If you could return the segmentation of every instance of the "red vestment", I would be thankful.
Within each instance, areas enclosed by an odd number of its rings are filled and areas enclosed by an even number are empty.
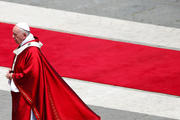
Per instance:
[[[80,98],[76,94],[64,81],[56,71],[52,67],[46,59],[38,47],[32,46],[27,48],[22,52],[18,56],[15,64],[13,78],[15,85],[19,89],[20,93],[16,93],[12,92],[13,105],[12,116],[12,120],[30,120],[30,110],[32,109],[35,115],[37,120],[100,120],[100,117],[98,116],[86,106]]]

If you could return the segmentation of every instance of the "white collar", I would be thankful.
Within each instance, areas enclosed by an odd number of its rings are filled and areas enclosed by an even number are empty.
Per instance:
[[[18,55],[27,48],[31,46],[35,46],[36,47],[41,48],[43,44],[40,42],[30,42],[26,44],[21,47],[14,50],[13,53],[17,55]]]
[[[22,46],[26,43],[30,41],[34,40],[34,38],[33,34],[30,33],[26,38],[20,45],[21,46]]]

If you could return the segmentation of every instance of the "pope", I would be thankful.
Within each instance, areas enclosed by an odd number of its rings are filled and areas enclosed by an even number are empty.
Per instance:
[[[15,41],[19,46],[14,51],[15,56],[14,57],[14,61],[11,70],[5,75],[9,80],[9,84],[11,88],[12,104],[12,120],[100,120],[100,117],[93,112],[76,94],[65,82],[57,72],[53,68],[46,59],[40,49],[42,45],[38,38],[33,35],[30,31],[30,29],[27,23],[21,22],[23,23],[17,23],[13,28],[13,37]]]

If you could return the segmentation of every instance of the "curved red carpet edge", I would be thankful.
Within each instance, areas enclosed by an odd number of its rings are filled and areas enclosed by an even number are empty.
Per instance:
[[[175,95],[180,96],[180,51],[171,50],[140,45],[133,44],[113,41],[82,36],[65,33],[46,30],[35,28],[31,28],[33,34],[39,37],[40,41],[44,44],[42,51],[47,58],[50,63],[58,72],[61,76],[83,80],[126,87],[144,90],[163,93]],[[17,46],[12,38],[12,24],[0,23],[0,38],[1,42],[0,47],[0,66],[10,67],[12,63],[13,56],[12,52]]]

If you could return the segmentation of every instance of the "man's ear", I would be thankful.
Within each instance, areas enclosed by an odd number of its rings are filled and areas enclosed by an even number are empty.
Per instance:
[[[25,33],[23,33],[24,39],[27,37],[27,34]]]

